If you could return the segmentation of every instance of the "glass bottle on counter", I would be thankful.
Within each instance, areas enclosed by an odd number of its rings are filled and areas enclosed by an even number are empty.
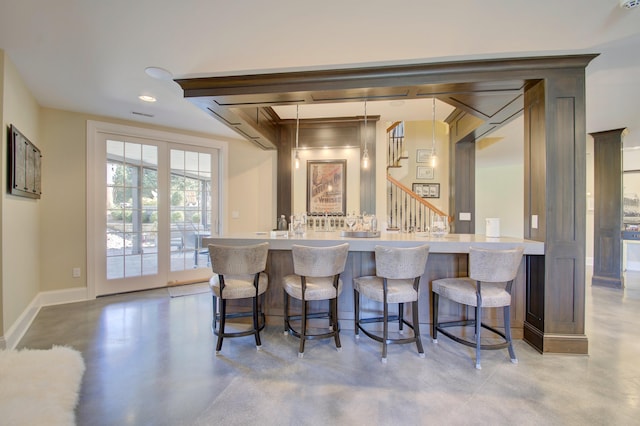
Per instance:
[[[315,230],[314,229],[315,223],[315,218],[313,213],[309,212],[308,214],[307,212],[307,229],[311,231]]]
[[[277,223],[277,230],[284,231],[288,230],[287,219],[286,221],[285,215],[281,215],[280,218]]]

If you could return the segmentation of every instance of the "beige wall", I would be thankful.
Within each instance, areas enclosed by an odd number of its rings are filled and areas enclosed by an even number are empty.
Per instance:
[[[434,173],[434,179],[416,179],[417,166],[429,166],[429,163],[416,163],[416,149],[431,149],[433,141],[432,121],[406,121],[405,126],[405,137],[404,146],[409,158],[402,161],[403,168],[389,170],[392,176],[410,189],[413,183],[440,183],[440,198],[427,198],[426,200],[442,211],[448,214],[449,206],[449,166],[448,133],[448,125],[441,122],[436,123],[435,140],[436,152],[438,160]],[[387,136],[378,134],[377,152],[383,162],[377,169],[384,172],[386,168]],[[386,199],[383,191],[382,200]],[[385,182],[383,189],[387,187]]]
[[[7,175],[6,171],[7,157],[7,127],[11,124],[15,125],[27,138],[39,148],[45,158],[49,147],[39,131],[40,107],[27,88],[12,62],[4,55],[2,78],[4,87],[2,101],[2,169],[2,311],[3,336],[39,292],[40,278],[41,247],[39,218],[42,205],[38,200],[14,196],[7,193]]]
[[[48,144],[52,149],[50,153],[45,154],[43,174],[44,187],[42,225],[42,251],[48,255],[43,257],[41,267],[43,279],[40,290],[45,291],[87,286],[86,269],[86,141],[87,121],[91,120],[128,125],[216,139],[211,136],[152,126],[78,113],[49,109],[43,109],[42,128]],[[223,183],[227,196],[223,204],[223,222],[229,232],[253,231],[256,223],[270,223],[273,219],[275,193],[273,176],[276,162],[276,151],[264,151],[243,140],[229,142],[227,182]],[[240,219],[230,221],[231,208],[242,211]],[[72,267],[82,267],[82,277],[71,278]]]
[[[229,143],[228,197],[225,212],[226,233],[251,232],[258,230],[268,230],[273,228],[276,220],[276,197],[277,151],[265,151],[244,140]],[[233,217],[235,211],[238,217]]]
[[[498,218],[500,222],[500,235],[519,238],[524,237],[524,117],[520,116],[499,130],[496,136],[492,134],[478,141],[475,145],[475,218],[475,233],[480,234],[486,234],[486,218]]]
[[[500,218],[500,236],[523,238],[524,232],[524,169],[523,164],[487,167],[477,163],[476,170],[475,233],[484,235],[486,231],[486,218]]]
[[[216,139],[212,136],[74,112],[40,108],[10,61],[0,52],[0,72],[3,130],[12,123],[42,151],[42,197],[39,201],[8,195],[3,188],[7,187],[5,166],[7,155],[6,129],[3,133],[2,182],[2,222],[1,301],[0,310],[2,338],[40,292],[86,287],[86,143],[87,121],[92,120],[142,127]],[[257,226],[266,229],[275,222],[276,174],[277,152],[265,151],[242,139],[229,140],[227,180],[223,185],[225,191],[223,221],[228,232],[252,231]],[[82,277],[72,278],[71,269],[78,266],[82,268]],[[240,211],[239,219],[231,219],[231,210]]]

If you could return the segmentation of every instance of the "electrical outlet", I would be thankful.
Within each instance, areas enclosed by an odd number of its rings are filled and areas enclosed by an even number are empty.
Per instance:
[[[81,268],[79,267],[74,267],[72,270],[72,277],[75,278],[79,278],[81,275]]]

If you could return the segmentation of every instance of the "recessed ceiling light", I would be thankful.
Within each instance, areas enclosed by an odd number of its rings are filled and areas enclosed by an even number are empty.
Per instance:
[[[165,69],[158,67],[148,67],[146,68],[145,69],[145,73],[151,77],[156,79],[163,80],[172,80],[173,76],[171,72]]]
[[[146,102],[156,102],[157,99],[155,97],[148,95],[141,95],[140,94],[139,99]]]

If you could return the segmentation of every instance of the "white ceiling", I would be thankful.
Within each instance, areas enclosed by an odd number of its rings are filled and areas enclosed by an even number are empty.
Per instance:
[[[619,0],[445,1],[404,0],[394,3],[387,0],[306,2],[298,0],[249,1],[193,0],[111,0],[107,1],[75,0],[0,0],[0,44],[41,106],[119,118],[202,132],[224,138],[239,139],[237,134],[184,99],[177,83],[150,78],[143,70],[152,65],[170,70],[175,78],[434,62],[486,58],[588,53],[600,53],[587,68],[587,132],[593,132],[628,127],[625,144],[640,145],[640,7],[630,10],[619,8]],[[431,105],[423,105],[403,113],[427,117],[431,116]],[[379,109],[370,101],[367,113],[382,115],[382,120],[395,120]],[[159,100],[151,105],[137,99],[140,94],[151,94]],[[385,106],[396,117],[402,107]],[[353,115],[362,115],[362,106],[352,105],[358,111]],[[147,118],[133,112],[154,115]]]

